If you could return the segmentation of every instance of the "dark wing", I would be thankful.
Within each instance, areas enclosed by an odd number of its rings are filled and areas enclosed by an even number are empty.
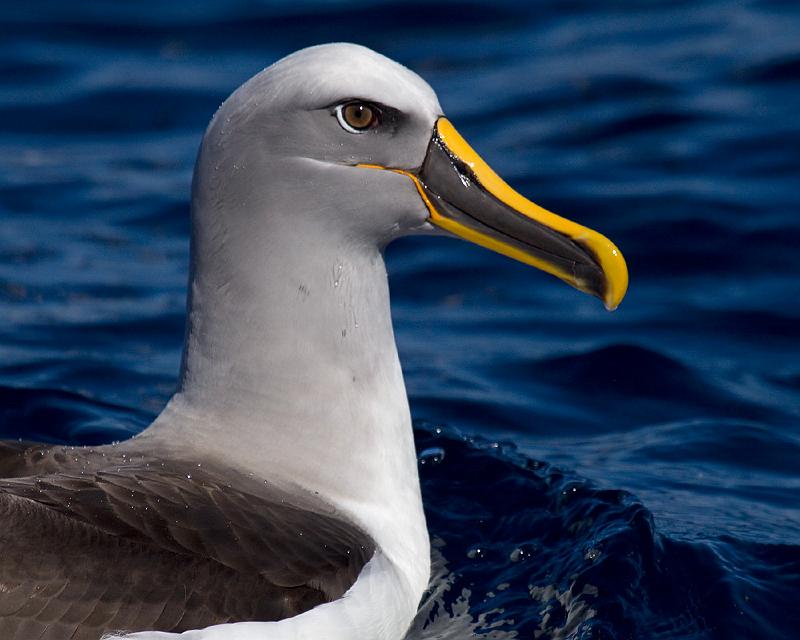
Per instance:
[[[30,454],[34,470],[38,459],[48,468],[57,452],[66,454],[65,471],[43,475],[0,479],[0,637],[4,640],[97,640],[103,632],[121,629],[179,631],[227,622],[283,619],[343,595],[375,549],[369,537],[311,496],[298,497],[259,481],[230,474],[207,463],[166,462],[66,448],[62,451]]]
[[[77,451],[83,456],[85,451],[80,447],[54,446],[40,443],[0,440],[0,479],[4,478],[19,477],[47,473],[53,473],[63,469],[68,465],[68,454],[70,450]]]

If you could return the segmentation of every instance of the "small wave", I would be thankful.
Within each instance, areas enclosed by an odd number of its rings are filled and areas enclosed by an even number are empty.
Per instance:
[[[795,82],[800,75],[800,55],[787,55],[772,58],[758,64],[739,69],[732,79],[740,81],[755,83],[772,83]]]
[[[484,615],[484,627],[475,627],[478,635],[486,630],[516,632],[519,637],[548,638],[656,638],[791,637],[798,614],[788,611],[799,586],[800,546],[752,545],[728,536],[709,543],[691,543],[660,536],[655,530],[652,514],[632,495],[620,490],[599,489],[590,482],[546,464],[523,458],[509,445],[460,437],[446,430],[419,424],[416,435],[420,448],[438,446],[447,452],[439,464],[420,467],[428,519],[432,534],[444,541],[441,551],[449,561],[451,591],[460,595],[459,586],[470,586],[469,614],[474,618]]]
[[[190,129],[194,131],[203,127],[224,96],[211,92],[172,89],[166,92],[158,89],[135,88],[129,89],[115,88],[86,92],[66,99],[62,98],[50,104],[0,106],[0,132],[35,134],[77,134],[81,133],[131,135],[157,131]]]
[[[771,410],[746,401],[730,392],[694,367],[687,366],[674,357],[647,347],[629,343],[618,343],[594,348],[581,353],[533,360],[520,360],[492,367],[492,375],[501,377],[521,393],[527,388],[529,398],[536,389],[549,388],[556,393],[561,405],[583,407],[585,416],[599,428],[604,430],[621,428],[625,425],[639,425],[681,418],[687,415],[761,419],[776,415]]]
[[[96,445],[129,438],[143,429],[151,418],[149,414],[118,405],[86,398],[80,394],[52,389],[34,389],[0,386],[0,438],[9,439],[23,438],[27,440],[72,445]]]

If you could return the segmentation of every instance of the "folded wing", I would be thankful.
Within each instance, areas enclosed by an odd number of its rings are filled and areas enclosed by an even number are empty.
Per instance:
[[[179,631],[227,622],[284,619],[341,596],[352,584],[375,550],[370,538],[315,496],[288,491],[203,461],[162,460],[125,452],[124,448],[87,449],[0,442],[0,514],[0,637],[6,640],[97,640],[103,632],[117,630]]]

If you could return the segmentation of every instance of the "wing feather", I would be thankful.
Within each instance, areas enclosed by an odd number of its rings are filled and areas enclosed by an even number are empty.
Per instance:
[[[225,622],[282,619],[343,595],[375,550],[370,538],[314,496],[297,496],[205,461],[200,465],[178,460],[163,461],[128,455],[123,448],[113,451],[0,442],[0,551],[0,637],[4,640],[97,640],[103,633],[116,630],[181,631]]]

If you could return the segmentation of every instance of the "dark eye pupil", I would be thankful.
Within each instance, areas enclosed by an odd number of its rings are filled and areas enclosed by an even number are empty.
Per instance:
[[[372,108],[362,103],[353,103],[345,106],[343,115],[347,124],[356,129],[365,129],[373,124],[375,116]]]

